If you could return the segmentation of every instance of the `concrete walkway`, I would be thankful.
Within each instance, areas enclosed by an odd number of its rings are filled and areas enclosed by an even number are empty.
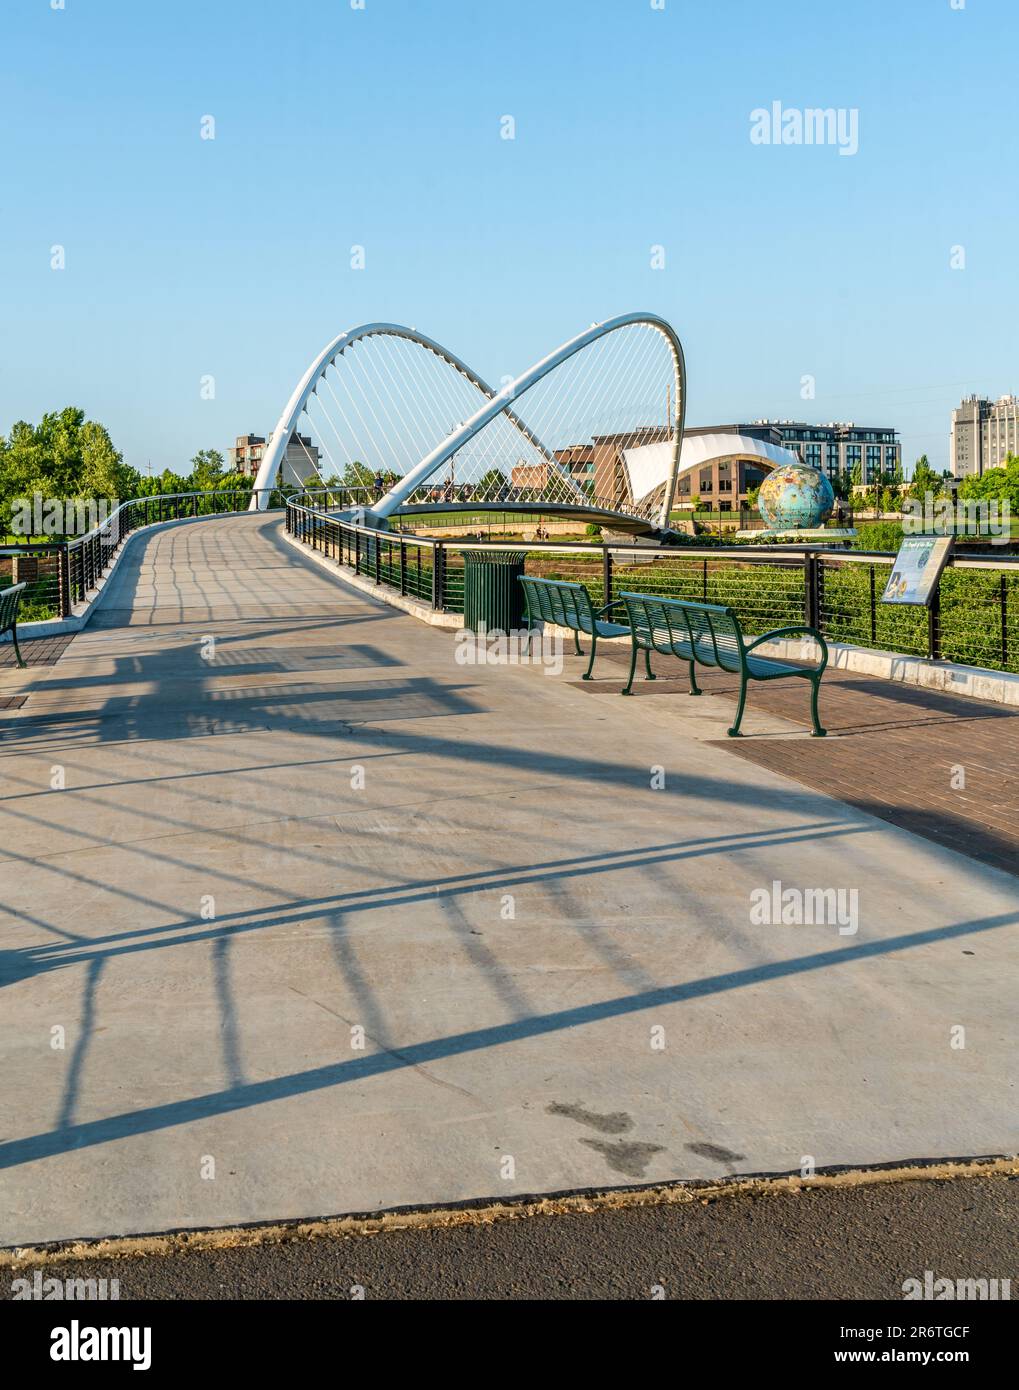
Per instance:
[[[133,540],[94,620],[52,667],[0,673],[0,697],[29,696],[0,715],[0,789],[4,818],[0,942],[0,1244],[239,1223],[645,1182],[1015,1152],[1018,916],[1015,881],[717,747],[732,703],[721,697],[592,701],[577,685],[577,659],[556,679],[536,668],[457,665],[454,638],[354,593],[283,543],[278,515],[182,523]],[[857,890],[857,930],[755,921],[750,895],[778,880],[785,888]],[[758,713],[745,729],[798,739],[800,727]]]

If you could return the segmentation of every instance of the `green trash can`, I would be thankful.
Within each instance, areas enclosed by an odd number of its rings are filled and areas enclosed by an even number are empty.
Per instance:
[[[524,593],[518,579],[524,572],[526,552],[474,551],[464,551],[464,629],[476,632],[482,627],[487,631],[517,632],[524,627]]]

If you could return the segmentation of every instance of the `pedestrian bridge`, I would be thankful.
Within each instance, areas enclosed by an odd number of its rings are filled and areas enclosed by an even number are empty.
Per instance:
[[[497,389],[446,348],[415,328],[373,322],[339,334],[313,359],[293,390],[261,458],[251,506],[265,508],[273,488],[282,483],[354,487],[385,478],[361,514],[374,527],[408,507],[417,512],[458,502],[474,509],[495,506],[593,520],[633,532],[667,535],[682,442],[686,396],[685,364],[680,339],[666,319],[637,311],[594,324]]]
[[[1014,1152],[1016,909],[1014,877],[937,845],[722,746],[732,700],[721,686],[691,702],[665,677],[623,701],[612,661],[588,684],[569,648],[558,678],[537,667],[460,664],[453,637],[354,589],[287,541],[279,511],[159,524],[130,536],[89,624],[51,664],[0,669],[0,804],[7,823],[0,872],[1,1246],[566,1192]],[[754,898],[775,886],[859,891],[855,930],[754,917]],[[807,729],[762,707],[748,729],[790,762]],[[837,757],[841,731],[837,718],[824,757]]]

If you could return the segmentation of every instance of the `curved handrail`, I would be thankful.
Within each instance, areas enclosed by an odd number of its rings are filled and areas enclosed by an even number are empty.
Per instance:
[[[49,542],[55,544],[65,543],[71,546],[77,546],[110,531],[125,509],[156,502],[177,501],[184,499],[228,496],[234,494],[254,495],[255,489],[237,488],[194,490],[184,492],[165,494],[149,494],[127,499],[117,505],[105,520],[88,532],[69,540]],[[264,490],[268,493],[281,492],[281,488],[275,487]],[[236,511],[249,510],[249,505],[242,508],[228,509]]]

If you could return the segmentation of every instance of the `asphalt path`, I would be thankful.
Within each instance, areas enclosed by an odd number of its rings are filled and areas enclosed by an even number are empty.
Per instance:
[[[807,1300],[903,1299],[908,1279],[1008,1279],[1019,1297],[1019,1179],[998,1176],[763,1192],[585,1212],[563,1212],[386,1231],[380,1234],[273,1239],[254,1245],[46,1263],[2,1272],[3,1296],[10,1297],[13,1278],[33,1278],[38,1267],[45,1277],[118,1280],[121,1299],[192,1300],[588,1300],[592,1299]]]

